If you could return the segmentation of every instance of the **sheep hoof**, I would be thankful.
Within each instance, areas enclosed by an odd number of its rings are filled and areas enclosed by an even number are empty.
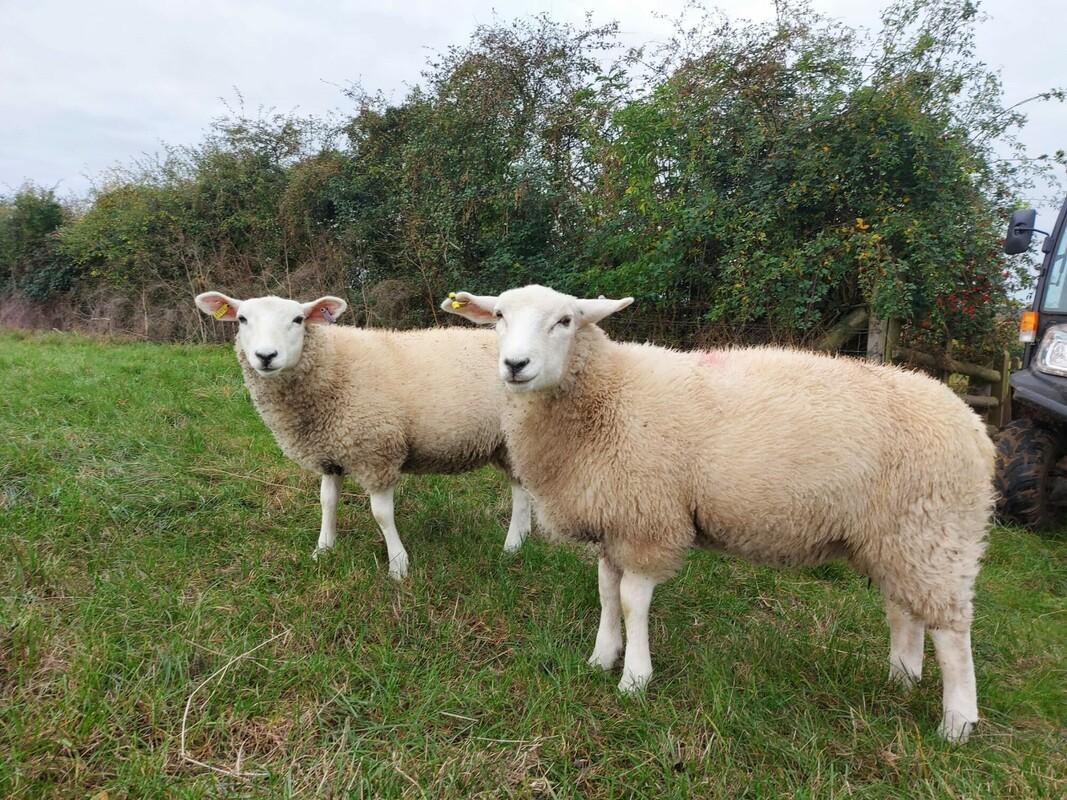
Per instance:
[[[949,743],[956,744],[962,744],[966,742],[976,724],[976,720],[969,720],[959,713],[952,711],[946,711],[938,729],[938,734]]]
[[[616,663],[621,652],[621,648],[605,648],[602,650],[599,648],[595,648],[587,663],[591,666],[606,671],[611,670]]]
[[[519,537],[513,538],[509,535],[504,544],[503,550],[505,554],[512,555],[516,553],[520,550],[523,543],[523,537]]]
[[[636,674],[624,669],[623,677],[617,687],[620,693],[631,696],[640,694],[646,687],[651,677],[651,673],[643,674]]]
[[[389,570],[390,577],[397,581],[402,581],[407,577],[408,571],[408,557],[407,552],[402,552],[390,559]]]
[[[311,555],[312,561],[318,561],[323,554],[329,553],[332,549],[331,547],[321,546],[317,546]]]

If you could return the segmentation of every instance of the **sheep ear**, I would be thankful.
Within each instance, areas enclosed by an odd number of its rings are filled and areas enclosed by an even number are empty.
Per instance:
[[[227,296],[219,292],[212,291],[199,294],[195,299],[196,306],[205,314],[221,321],[236,321],[239,308],[242,301]]]
[[[495,309],[498,298],[494,296],[484,296],[474,295],[467,292],[459,292],[450,295],[440,306],[443,310],[463,317],[477,324],[486,324],[495,322]]]
[[[332,296],[325,296],[313,301],[302,305],[306,323],[316,324],[329,324],[335,321],[347,308],[347,303],[342,299]]]
[[[628,297],[617,300],[607,299],[602,296],[597,299],[579,299],[577,302],[582,324],[594,324],[608,316],[627,307],[633,303],[633,297]]]

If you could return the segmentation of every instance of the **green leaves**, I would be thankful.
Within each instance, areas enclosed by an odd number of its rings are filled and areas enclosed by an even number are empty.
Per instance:
[[[70,287],[74,278],[74,269],[59,256],[55,233],[70,214],[56,198],[53,190],[27,185],[18,191],[10,203],[0,203],[0,290],[6,285],[8,291],[20,290],[34,299],[42,299]]]
[[[697,318],[722,327],[766,326],[798,332],[815,331],[850,306],[866,302],[935,332],[942,346],[955,338],[976,343],[986,337],[1017,284],[998,248],[1007,202],[1019,188],[1018,178],[999,173],[990,150],[974,141],[981,131],[997,129],[1001,103],[989,104],[990,80],[971,53],[975,11],[966,4],[944,1],[895,6],[875,47],[811,16],[806,8],[784,10],[774,27],[711,27],[700,41],[701,48],[641,97],[619,104],[613,116],[609,147],[600,155],[598,192],[584,204],[597,223],[585,245],[590,258],[616,262],[610,274],[634,279],[661,316]],[[690,54],[695,49],[691,41],[670,47]]]
[[[882,31],[873,38],[819,17],[806,5],[781,4],[774,24],[736,24],[714,14],[683,22],[665,46],[621,55],[615,26],[567,25],[544,16],[477,27],[470,40],[429,60],[422,83],[394,104],[354,87],[348,94],[358,110],[342,121],[238,111],[216,122],[199,146],[169,149],[158,161],[112,174],[84,212],[72,217],[43,195],[44,233],[19,233],[31,196],[0,206],[0,278],[39,297],[71,289],[80,297],[101,286],[165,287],[170,296],[185,296],[213,284],[257,292],[339,291],[347,283],[359,322],[408,326],[432,324],[442,293],[464,287],[489,292],[536,280],[577,294],[622,293],[641,297],[635,324],[682,345],[773,331],[810,340],[848,308],[868,302],[921,328],[932,344],[992,345],[993,321],[1025,278],[1025,270],[999,254],[999,241],[1008,211],[1034,174],[1065,159],[1002,160],[1000,153],[1024,118],[1017,107],[1004,109],[999,79],[974,57],[974,33],[981,18],[966,0],[903,0],[885,10]],[[1052,88],[1034,99],[1063,100],[1063,92]]]

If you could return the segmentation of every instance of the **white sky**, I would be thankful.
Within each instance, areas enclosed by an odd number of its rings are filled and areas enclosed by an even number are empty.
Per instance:
[[[397,101],[418,78],[429,53],[466,41],[475,25],[500,17],[503,21],[544,11],[561,20],[580,21],[588,10],[596,23],[618,19],[627,44],[663,40],[670,25],[655,14],[677,15],[685,0],[579,0],[575,2],[522,0],[374,3],[363,0],[139,0],[0,0],[0,194],[10,193],[25,181],[56,187],[61,195],[83,195],[105,168],[158,150],[161,143],[195,143],[239,88],[249,110],[263,107],[314,114],[351,108],[339,90],[354,80]],[[985,0],[980,7],[992,17],[980,28],[979,57],[1002,72],[1008,103],[1049,88],[1067,85],[1067,4],[1062,0]],[[1022,139],[1033,156],[1067,147],[1067,105],[1052,103],[1031,106]],[[813,0],[816,10],[854,25],[877,27],[879,3],[860,0]],[[733,18],[770,19],[774,13],[772,0],[724,0],[716,4]],[[1062,190],[1042,185],[1030,200],[1040,207],[1039,225],[1052,226],[1054,207],[1039,201]]]

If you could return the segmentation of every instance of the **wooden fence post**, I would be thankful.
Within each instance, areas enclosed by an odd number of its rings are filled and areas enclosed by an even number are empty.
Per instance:
[[[989,412],[987,422],[998,427],[1004,427],[1011,419],[1010,376],[1012,364],[1011,353],[1004,349],[999,367],[1000,373],[1000,380],[994,383],[992,392],[999,402],[998,406]]]
[[[900,321],[894,317],[886,319],[875,315],[873,312],[869,315],[867,345],[867,360],[879,364],[892,363],[899,339],[900,329]]]

